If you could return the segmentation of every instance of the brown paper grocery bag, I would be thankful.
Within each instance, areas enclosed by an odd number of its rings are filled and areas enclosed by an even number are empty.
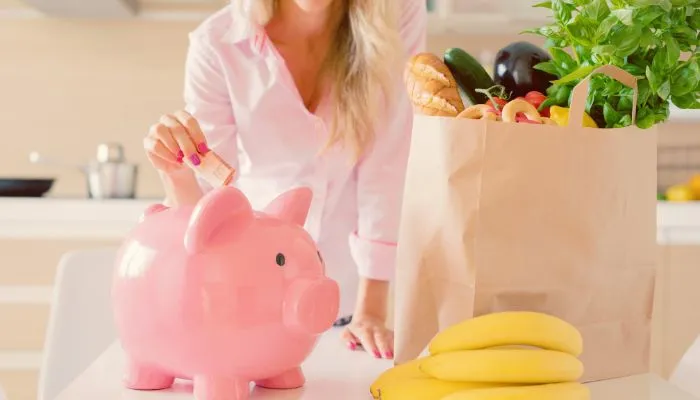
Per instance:
[[[649,372],[650,335],[656,260],[656,134],[654,129],[641,130],[633,126],[620,129],[581,128],[589,82],[586,78],[574,90],[569,128],[438,117],[416,116],[407,176],[397,262],[395,313],[396,363],[403,363],[418,356],[438,331],[470,317],[508,310],[527,310],[547,313],[565,319],[580,329],[584,338],[585,382]],[[606,74],[637,90],[635,78],[616,67],[605,66],[593,72]]]

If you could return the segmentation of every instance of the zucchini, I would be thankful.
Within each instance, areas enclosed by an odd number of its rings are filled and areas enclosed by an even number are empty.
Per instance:
[[[465,107],[486,103],[489,99],[485,94],[476,92],[476,89],[488,89],[496,85],[494,81],[484,68],[475,58],[465,51],[459,48],[450,48],[445,51],[443,56],[444,62],[454,76],[458,86]]]

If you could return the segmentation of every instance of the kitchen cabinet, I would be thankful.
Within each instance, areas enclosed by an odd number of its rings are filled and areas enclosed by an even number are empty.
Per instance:
[[[34,371],[18,371],[6,372],[0,371],[0,384],[4,390],[8,400],[37,400],[37,389],[34,387],[38,381],[38,372]],[[0,393],[0,398],[2,397]]]
[[[658,252],[658,271],[655,298],[653,347],[652,354],[652,362],[654,371],[665,377],[669,376],[685,352],[700,334],[700,313],[697,309],[700,305],[700,245],[661,245]]]

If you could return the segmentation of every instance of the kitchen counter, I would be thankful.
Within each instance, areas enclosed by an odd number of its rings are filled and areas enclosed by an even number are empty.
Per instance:
[[[339,339],[337,330],[333,329],[322,336],[317,347],[303,366],[308,381],[303,388],[294,390],[268,390],[255,388],[250,399],[287,400],[318,400],[332,398],[336,400],[354,400],[371,399],[368,388],[375,378],[392,365],[389,360],[376,360],[363,353],[348,351]],[[137,391],[125,389],[121,381],[125,365],[124,356],[119,343],[114,343],[89,367],[58,396],[57,400],[86,400],[91,399],[118,400],[193,400],[191,384],[178,381],[172,389],[158,391]],[[592,400],[699,400],[655,375],[639,375],[631,377],[598,382],[589,384]]]
[[[64,239],[99,240],[120,239],[134,225],[145,208],[151,204],[160,202],[161,199],[113,200],[68,199],[52,198],[0,198],[0,238],[15,239]],[[657,214],[658,227],[657,236],[659,244],[700,244],[700,202],[684,203],[659,202]]]
[[[662,245],[689,245],[700,244],[700,202],[677,203],[669,202],[659,202],[657,206],[657,242]]]
[[[673,105],[671,105],[670,109],[669,122],[674,123],[696,123],[700,121],[700,110],[696,109],[681,109]]]
[[[100,240],[109,239],[117,239],[125,235],[138,219],[145,208],[151,204],[162,201],[162,199],[143,199],[135,200],[125,199],[103,200],[51,198],[22,198],[0,197],[0,238],[15,239],[88,239]]]

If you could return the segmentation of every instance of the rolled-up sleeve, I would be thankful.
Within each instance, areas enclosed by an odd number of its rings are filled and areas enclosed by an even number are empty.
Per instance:
[[[350,249],[358,268],[359,275],[366,278],[388,281],[392,280],[394,275],[397,243],[406,168],[410,145],[413,120],[413,110],[401,83],[395,102],[389,108],[384,116],[386,120],[379,124],[381,130],[376,132],[376,138],[371,150],[360,162],[357,167],[357,186],[358,218],[357,228],[350,238]],[[400,30],[406,52],[406,60],[415,54],[424,51],[426,44],[427,12],[424,0],[404,0],[401,7]]]
[[[185,68],[184,95],[185,108],[198,122],[204,134],[209,148],[216,150],[223,142],[228,146],[236,144],[236,125],[225,75],[223,71],[222,64],[210,39],[203,32],[196,31],[190,35]],[[238,161],[235,149],[225,149],[226,161],[238,171]],[[211,186],[202,179],[198,177],[200,185],[204,191],[212,190]]]

